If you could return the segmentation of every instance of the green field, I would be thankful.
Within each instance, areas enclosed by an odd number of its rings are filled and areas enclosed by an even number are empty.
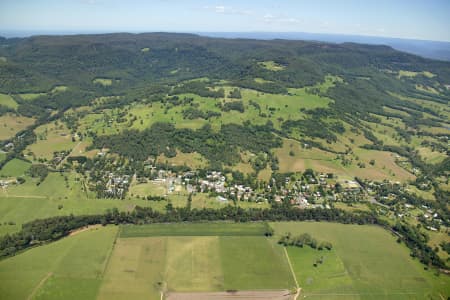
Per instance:
[[[69,129],[65,125],[60,123],[57,125],[54,123],[50,123],[45,125],[40,126],[34,131],[37,137],[36,142],[28,146],[24,153],[32,153],[32,156],[36,158],[43,158],[49,160],[53,158],[54,152],[61,151],[70,151],[79,143],[72,141],[72,136]]]
[[[121,228],[120,235],[121,238],[136,237],[168,236],[262,236],[264,233],[266,228],[266,224],[261,222],[247,223],[239,223],[221,222],[213,223],[207,222],[209,223],[178,223],[156,224],[137,226],[128,225]]]
[[[104,78],[97,78],[93,80],[94,85],[95,84],[99,84],[103,86],[108,86],[112,85],[113,82],[112,79]]]
[[[104,276],[103,282],[99,291],[97,299],[103,299],[107,300],[114,299],[137,299],[160,300],[160,290],[165,286],[162,284],[164,274],[166,254],[166,238],[131,238],[127,239],[118,239],[116,243]]]
[[[172,237],[167,239],[166,268],[166,275],[167,289],[171,291],[218,291],[223,290],[225,280],[221,262],[223,258],[223,254],[221,251],[221,238],[214,236],[206,236],[202,237]]]
[[[285,66],[279,64],[273,61],[262,61],[264,62],[259,62],[258,64],[263,67],[269,70],[274,71],[281,71],[285,69]]]
[[[8,162],[0,171],[0,177],[16,177],[23,176],[28,169],[31,165],[30,163],[22,160],[18,159],[15,158]]]
[[[20,98],[26,101],[30,101],[34,100],[39,97],[45,95],[45,93],[22,93],[24,94],[19,94],[17,95],[21,97]]]
[[[224,285],[226,290],[231,290],[235,289],[239,290],[272,289],[291,289],[295,287],[295,282],[290,271],[287,259],[281,246],[277,245],[273,240],[269,240],[263,237],[247,237],[243,238],[235,237],[222,237],[220,241],[223,275],[225,279]]]
[[[333,251],[324,251],[313,250],[308,247],[302,248],[288,247],[288,252],[303,295],[317,299],[340,299],[344,296],[348,299],[440,299],[440,294],[446,299],[450,294],[450,278],[442,275],[438,277],[431,271],[425,271],[422,264],[417,261],[412,260],[406,247],[395,242],[395,238],[390,233],[379,227],[310,222],[270,223],[278,235],[289,231],[294,235],[307,232],[320,241],[330,241],[333,245]],[[313,266],[314,261],[322,256],[325,258],[323,264],[317,267]]]
[[[106,273],[104,283],[100,292],[100,299],[125,299],[131,296],[135,299],[159,299],[161,291],[195,292],[202,291],[247,290],[272,289],[288,289],[295,286],[283,249],[269,240],[262,236],[171,236],[169,237],[123,238],[118,239]]]
[[[0,105],[2,105],[10,108],[17,109],[18,105],[16,101],[10,96],[5,94],[0,94]]]
[[[111,226],[80,233],[53,243],[32,249],[14,257],[0,261],[0,293],[2,299],[95,299],[98,290],[102,281],[102,277],[118,228]]]
[[[16,231],[20,229],[22,223],[31,221],[37,218],[43,218],[60,215],[78,214],[94,214],[103,213],[108,209],[117,208],[121,211],[131,211],[136,205],[143,206],[151,206],[157,210],[162,210],[167,202],[163,201],[156,202],[137,199],[128,199],[123,201],[116,199],[96,199],[94,193],[90,191],[85,192],[83,189],[83,183],[75,173],[55,173],[51,172],[47,177],[40,185],[36,185],[38,180],[27,176],[24,177],[26,182],[20,185],[13,185],[4,190],[0,190],[0,224],[0,235]],[[0,173],[9,170],[8,166],[17,162],[12,159]],[[14,225],[2,224],[11,222]],[[16,170],[16,174],[24,172]],[[23,161],[18,161],[19,167]],[[66,183],[65,176],[68,179]]]
[[[307,232],[320,241],[330,241],[334,249],[321,251],[307,247],[287,247],[287,253],[302,292],[300,296],[317,299],[444,299],[450,295],[450,278],[443,275],[438,277],[431,271],[426,271],[420,263],[411,259],[408,249],[404,245],[398,244],[390,233],[379,227],[310,222],[282,222],[271,224],[277,234],[272,238],[266,238],[254,228],[264,228],[264,223],[238,224],[228,223],[158,224],[143,226],[121,226],[118,240],[115,240],[118,228],[113,226],[92,228],[56,242],[29,250],[14,257],[0,261],[0,292],[7,299],[40,299],[160,299],[162,293],[170,291],[185,292],[242,290],[293,289],[295,285],[284,248],[276,243],[280,235],[290,231],[294,235]],[[312,266],[320,257],[324,263]],[[247,234],[254,229],[253,237]]]

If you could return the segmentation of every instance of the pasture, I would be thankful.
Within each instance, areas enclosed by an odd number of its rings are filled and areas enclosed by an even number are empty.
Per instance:
[[[282,223],[270,223],[277,235],[290,232],[294,235],[308,233],[320,241],[330,241],[333,245],[333,251],[324,251],[313,250],[308,247],[301,248],[291,247],[287,248],[297,278],[302,289],[302,295],[316,299],[340,299],[344,296],[348,299],[431,299],[440,299],[440,295],[446,298],[450,295],[450,278],[442,275],[438,277],[431,271],[425,271],[419,262],[411,259],[408,249],[404,245],[396,243],[395,238],[390,233],[379,227],[371,226],[348,225],[331,223],[303,222],[284,222]],[[322,255],[325,259],[323,264],[317,267],[313,267],[313,262]]]
[[[119,239],[116,242],[104,276],[103,281],[98,294],[97,299],[101,300],[120,299],[137,299],[160,300],[160,292],[165,286],[163,282],[164,278],[167,247],[167,242],[165,237],[160,238],[141,238]]]
[[[0,170],[0,177],[16,177],[23,176],[27,170],[28,170],[31,165],[30,163],[16,158],[15,158],[11,160]]]
[[[294,281],[291,274],[282,248],[262,236],[175,236],[168,237],[124,238],[118,239],[105,275],[105,279],[100,290],[100,299],[125,299],[131,296],[135,299],[160,299],[160,293],[181,292],[204,292],[234,290],[264,290],[269,289],[284,290],[294,287]]]
[[[380,227],[310,222],[278,222],[269,224],[276,230],[274,238],[266,238],[261,233],[266,223],[240,224],[223,222],[217,223],[156,224],[141,226],[121,226],[93,227],[53,243],[28,250],[16,256],[0,261],[0,293],[8,299],[161,299],[161,294],[172,299],[184,299],[188,296],[195,297],[195,292],[219,292],[210,296],[231,297],[222,292],[233,290],[262,292],[266,290],[287,291],[296,286],[290,270],[287,255],[293,267],[293,271],[302,289],[301,297],[319,299],[440,299],[450,296],[450,278],[443,275],[438,277],[431,271],[424,270],[422,264],[410,258],[408,248],[395,242],[395,237]],[[307,232],[320,241],[330,241],[334,249],[321,251],[308,247],[286,247],[287,252],[276,243],[280,235],[290,231],[294,235]],[[312,266],[319,259],[323,260],[321,264]]]
[[[258,222],[250,223],[242,223],[220,222],[215,223],[208,222],[206,223],[182,223],[160,224],[152,224],[139,226],[127,225],[121,227],[120,238],[139,237],[166,236],[263,236],[266,229],[265,223]]]
[[[59,151],[71,151],[77,144],[77,142],[72,141],[72,136],[70,131],[64,123],[59,123],[55,122],[40,126],[34,130],[37,137],[37,141],[26,148],[25,153],[30,154],[35,158],[43,158],[49,160],[53,158],[53,153]]]
[[[106,266],[118,228],[113,226],[109,226],[86,231],[43,246],[31,249],[14,257],[0,261],[0,294],[3,299],[95,299],[102,280],[104,270]]]
[[[20,116],[18,116],[11,114],[6,114],[2,116],[0,116],[0,140],[5,140],[14,137],[15,134],[20,131],[24,129],[30,125],[34,123],[34,119]]]
[[[351,165],[342,165],[341,161],[337,159],[335,154],[315,148],[303,148],[301,144],[295,140],[283,139],[283,147],[275,149],[275,153],[279,160],[279,164],[280,172],[298,172],[310,168],[317,172],[332,173],[339,176],[352,178],[356,176],[373,180],[379,180],[388,179],[398,181],[405,181],[413,178],[415,176],[396,164],[396,155],[390,152],[384,151],[369,150],[355,147]],[[356,163],[361,162],[365,164],[365,168],[360,168]],[[371,159],[375,159],[375,166],[370,164]]]
[[[0,94],[0,105],[2,105],[13,109],[17,109],[18,105],[16,101],[9,95],[4,94]]]
[[[273,71],[281,71],[285,69],[285,66],[284,66],[273,61],[261,61],[263,62],[258,62],[258,66],[259,65],[266,69]]]
[[[144,207],[149,206],[157,210],[162,210],[167,202],[161,202],[149,201],[138,199],[127,199],[122,201],[115,199],[96,199],[91,191],[85,191],[83,181],[74,173],[64,174],[51,172],[47,177],[40,185],[36,185],[37,180],[27,176],[24,177],[26,181],[24,184],[10,186],[6,189],[0,190],[0,223],[11,223],[10,225],[4,224],[0,226],[0,234],[10,233],[19,230],[22,224],[38,218],[44,218],[53,216],[75,214],[73,215],[103,213],[108,209],[117,208],[121,211],[131,211],[137,205]],[[12,159],[1,172],[9,171],[8,165],[19,163]],[[18,174],[16,169],[12,169]]]
[[[17,95],[23,100],[27,101],[31,101],[36,99],[41,96],[45,95],[47,93],[22,93]]]
[[[97,78],[93,80],[94,85],[95,84],[99,84],[103,86],[108,86],[112,85],[113,81],[112,79],[106,78]]]

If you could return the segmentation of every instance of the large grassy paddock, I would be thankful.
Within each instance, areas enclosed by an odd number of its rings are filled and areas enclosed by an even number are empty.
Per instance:
[[[160,299],[160,293],[169,291],[184,292],[197,292],[235,290],[247,290],[286,289],[293,288],[295,284],[282,248],[263,236],[167,236],[163,237],[119,238],[107,269],[104,281],[100,291],[100,299],[129,299],[130,295],[134,299]]]
[[[50,244],[32,249],[13,257],[0,261],[0,294],[6,299],[157,299],[167,292],[199,292],[206,291],[288,289],[295,287],[294,274],[302,290],[301,297],[317,299],[446,299],[450,294],[450,278],[444,275],[436,276],[434,271],[425,271],[423,265],[409,257],[409,251],[404,245],[396,243],[395,237],[380,227],[311,222],[291,222],[269,223],[275,230],[275,237],[265,238],[259,230],[264,229],[265,223],[238,224],[224,223],[209,223],[159,224],[144,226],[123,226],[116,240],[117,227],[111,226],[91,229]],[[320,251],[306,246],[302,248],[288,247],[286,252],[277,242],[279,236],[289,231],[294,235],[309,233],[319,241],[330,241],[334,249]],[[313,266],[318,259],[322,259],[323,263]],[[288,256],[293,268],[293,274],[289,267]]]
[[[102,280],[103,274],[117,231],[117,227],[110,226],[79,233],[50,244],[32,249],[11,258],[0,261],[0,299],[95,299]]]
[[[436,276],[433,272],[424,270],[424,266],[410,257],[406,246],[396,243],[396,239],[387,231],[377,226],[366,226],[311,222],[270,223],[278,235],[289,231],[294,235],[307,232],[320,241],[330,241],[333,245],[333,251],[323,251],[313,250],[308,247],[302,248],[288,247],[288,252],[297,278],[302,289],[303,295],[317,299],[370,299],[441,299],[440,294],[446,299],[450,294],[450,278],[444,275]],[[323,255],[324,263],[314,267],[313,263]]]
[[[14,158],[5,165],[0,171],[0,177],[16,177],[23,176],[27,170],[28,170],[31,165],[30,163],[19,159]]]

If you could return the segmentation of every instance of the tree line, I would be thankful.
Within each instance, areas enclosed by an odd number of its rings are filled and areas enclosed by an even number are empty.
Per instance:
[[[395,232],[399,237],[399,241],[404,241],[411,251],[411,256],[416,257],[423,263],[436,266],[445,269],[445,264],[426,243],[426,239],[420,237],[420,232],[409,225],[401,223],[390,226],[387,222],[380,219],[374,213],[362,211],[350,212],[335,208],[329,209],[318,208],[310,209],[293,208],[287,205],[275,205],[270,208],[255,208],[245,209],[229,205],[220,209],[205,208],[201,209],[191,209],[187,207],[177,208],[167,204],[165,212],[156,211],[148,207],[137,207],[131,212],[120,212],[115,208],[103,214],[73,216],[62,216],[36,220],[23,224],[21,231],[11,234],[7,234],[0,238],[0,257],[8,257],[28,248],[47,242],[54,241],[68,235],[71,231],[88,225],[99,224],[105,225],[110,224],[132,224],[136,225],[158,223],[220,221],[248,222],[253,221],[325,221],[349,224],[376,224]],[[268,232],[269,236],[274,232]]]

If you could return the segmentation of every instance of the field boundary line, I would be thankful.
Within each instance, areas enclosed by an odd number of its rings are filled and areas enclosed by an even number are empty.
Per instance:
[[[104,263],[101,274],[100,273],[100,278],[103,279],[110,260],[116,244],[118,236],[119,236],[120,226],[119,227],[116,233],[111,247],[104,262]]]
[[[8,198],[8,197],[11,198],[29,198],[44,199],[48,198],[47,196],[31,195],[9,195],[6,191],[6,193],[5,197]]]
[[[294,271],[289,256],[287,252],[286,247],[283,247],[284,251],[285,254],[287,259],[290,270],[295,282],[296,286],[296,292],[293,299],[295,300],[299,297],[301,290],[301,288],[300,288]]]
[[[297,290],[299,287],[299,285],[293,269],[293,266],[292,265],[285,246],[284,248],[283,246],[283,249],[285,253],[288,263],[290,270],[295,282]]]
[[[27,300],[32,300],[38,291],[45,283],[53,274],[53,272],[50,272],[46,274],[34,288],[30,295],[27,298]]]

